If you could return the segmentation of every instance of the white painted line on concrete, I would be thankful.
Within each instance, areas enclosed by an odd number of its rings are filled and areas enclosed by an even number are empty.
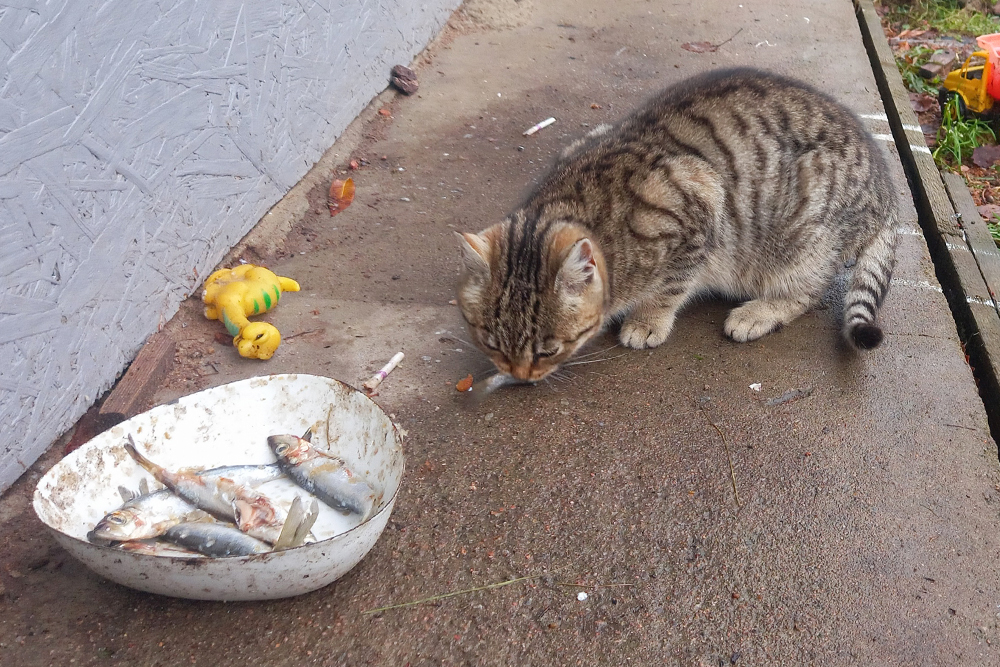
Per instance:
[[[928,154],[932,153],[927,146],[910,144],[911,151]],[[894,139],[892,135],[880,134],[872,134],[873,139],[894,143]]]
[[[890,280],[891,284],[924,289],[935,291],[939,293],[943,293],[943,290],[939,286],[930,284],[928,281],[915,281],[906,279],[894,278]]]
[[[860,114],[860,118],[888,123],[888,116],[884,113],[875,113],[871,114]],[[923,132],[923,129],[917,125],[903,124],[903,129],[907,131],[912,131]]]
[[[943,293],[943,289],[938,286],[930,284],[928,281],[917,281],[893,278],[891,284],[922,289]],[[967,303],[986,306],[992,309],[995,309],[993,302],[976,296],[966,296]]]

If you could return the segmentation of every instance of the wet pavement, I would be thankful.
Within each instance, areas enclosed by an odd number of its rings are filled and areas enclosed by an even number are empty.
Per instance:
[[[728,304],[708,300],[685,310],[666,345],[651,351],[622,350],[608,333],[586,351],[596,353],[539,387],[502,389],[471,410],[453,386],[470,372],[480,378],[491,366],[466,340],[453,297],[459,257],[453,230],[476,231],[498,220],[543,173],[560,147],[602,121],[617,119],[651,90],[715,66],[754,64],[809,80],[868,117],[873,133],[889,134],[850,1],[721,3],[559,1],[518,5],[524,25],[501,28],[457,19],[416,65],[421,87],[418,97],[380,96],[300,189],[298,212],[284,248],[273,253],[252,238],[244,255],[302,283],[269,317],[286,338],[271,362],[240,360],[190,299],[166,329],[178,341],[178,362],[158,400],[260,373],[313,372],[359,384],[400,349],[407,359],[383,384],[377,400],[406,431],[407,470],[390,524],[369,556],[340,581],[315,593],[274,603],[202,603],[147,595],[106,582],[76,563],[44,532],[28,506],[33,483],[60,455],[54,448],[0,502],[0,665],[555,665],[1000,664],[1000,473],[981,402],[920,233],[901,166],[892,163],[902,208],[899,268],[881,317],[887,339],[879,350],[856,356],[839,343],[834,306],[813,311],[780,332],[750,344],[732,344],[720,332]],[[345,170],[351,158],[368,162],[352,174],[358,190],[352,206],[331,219],[324,203],[333,164]],[[520,579],[514,583],[373,614],[369,610]],[[520,133],[550,115],[559,121],[529,138]],[[695,41],[721,45],[701,54],[682,47]]]

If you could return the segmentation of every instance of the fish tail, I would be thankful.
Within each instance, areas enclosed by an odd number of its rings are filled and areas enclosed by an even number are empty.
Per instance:
[[[164,483],[164,479],[166,471],[161,467],[154,463],[139,452],[130,433],[124,446],[126,451],[137,463],[158,480]]]
[[[277,539],[273,544],[273,549],[277,551],[289,548],[295,545],[294,540],[297,527],[302,521],[304,517],[304,511],[300,497],[296,495],[286,516],[283,526]]]

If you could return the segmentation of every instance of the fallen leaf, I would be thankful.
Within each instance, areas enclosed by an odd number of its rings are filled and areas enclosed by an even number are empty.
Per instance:
[[[928,94],[915,93],[911,92],[909,95],[911,106],[916,113],[923,113],[929,111],[937,106],[937,101],[935,97]]]
[[[470,374],[463,379],[459,381],[456,385],[456,390],[460,392],[464,392],[470,390],[473,384],[473,376]]]
[[[392,68],[390,82],[404,94],[411,95],[417,92],[418,88],[418,82],[416,74],[413,70],[401,65],[397,65]]]
[[[718,48],[715,44],[705,41],[700,42],[688,43],[682,44],[681,48],[696,53],[704,53],[715,52]]]
[[[986,220],[990,222],[996,222],[1000,217],[1000,205],[994,204],[983,204],[985,205],[978,206],[977,209],[981,216]]]
[[[1000,146],[982,146],[974,149],[972,159],[975,165],[982,168],[989,168],[994,164],[1000,160]]]
[[[337,179],[332,182],[329,192],[328,203],[331,216],[335,215],[350,205],[353,200],[355,193],[355,186],[352,178],[344,180]]]
[[[898,38],[903,39],[913,38],[918,37],[927,33],[927,29],[907,29],[899,33]]]
[[[387,117],[391,116],[392,114],[391,110],[387,108],[384,107],[378,110],[378,114]]]

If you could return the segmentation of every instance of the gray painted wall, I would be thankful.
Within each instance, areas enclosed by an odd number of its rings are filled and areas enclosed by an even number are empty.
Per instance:
[[[0,0],[0,191],[0,491],[5,489],[108,388],[148,336],[165,323],[225,253],[316,161],[373,96],[385,88],[391,65],[409,62],[439,30],[461,0],[172,0]]]

